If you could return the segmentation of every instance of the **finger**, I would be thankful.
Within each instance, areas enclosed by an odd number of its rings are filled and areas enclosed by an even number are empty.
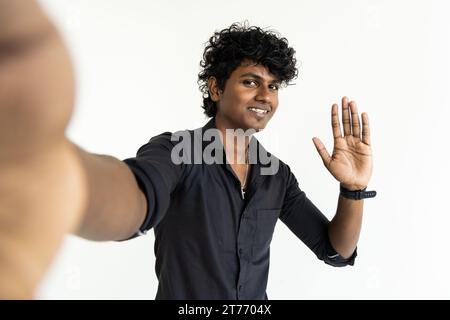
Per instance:
[[[352,133],[355,138],[357,138],[361,139],[361,129],[359,116],[357,107],[356,102],[352,101],[350,103],[351,120],[352,124]]]
[[[334,138],[338,138],[342,137],[342,136],[339,119],[338,114],[338,106],[337,104],[333,104],[332,108],[331,117],[333,134]]]
[[[331,159],[331,158],[323,143],[322,143],[320,139],[316,138],[313,138],[313,142],[326,167],[328,168],[328,164],[330,163]]]
[[[371,141],[370,140],[370,131],[369,118],[367,114],[368,113],[362,113],[362,142],[368,145],[370,145]]]
[[[342,120],[344,131],[344,136],[346,136],[351,135],[350,118],[349,112],[348,99],[347,97],[343,97],[342,100]]]

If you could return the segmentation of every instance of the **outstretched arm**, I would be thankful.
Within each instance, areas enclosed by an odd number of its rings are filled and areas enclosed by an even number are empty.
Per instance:
[[[64,46],[54,27],[46,17],[35,1],[21,0],[0,0],[0,298],[30,298],[37,283],[45,271],[65,232],[73,230],[77,224],[84,202],[84,176],[71,146],[65,141],[64,131],[71,114],[73,97],[73,82],[71,65]]]
[[[324,164],[331,174],[340,182],[342,186],[350,190],[358,190],[366,188],[369,182],[372,172],[372,154],[370,142],[370,132],[368,114],[362,113],[362,128],[356,104],[355,102],[348,102],[347,96],[342,99],[342,120],[344,131],[344,135],[342,135],[338,114],[338,104],[333,104],[331,115],[334,140],[334,148],[331,157],[321,141],[317,138],[312,139],[322,159]],[[329,226],[328,230],[331,243],[337,252],[345,258],[350,257],[354,251],[358,241],[361,228],[363,211],[363,204],[364,200],[352,200],[339,196],[338,202],[337,211]]]
[[[66,139],[65,130],[73,110],[74,90],[73,73],[68,53],[57,31],[36,2],[32,0],[0,0],[0,298],[32,298],[37,285],[44,274],[66,233],[75,232],[87,238],[98,240],[110,240],[123,239],[132,235],[144,220],[146,209],[146,201],[130,169],[123,163],[113,157],[91,154],[80,149]]]

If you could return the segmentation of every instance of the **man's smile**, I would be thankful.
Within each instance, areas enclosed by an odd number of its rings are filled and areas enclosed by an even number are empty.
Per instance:
[[[252,112],[255,116],[259,118],[263,118],[271,112],[271,110],[270,106],[252,106],[247,108],[250,112]]]

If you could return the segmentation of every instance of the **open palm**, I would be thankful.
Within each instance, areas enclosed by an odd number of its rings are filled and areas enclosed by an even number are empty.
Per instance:
[[[334,146],[332,155],[329,154],[321,140],[317,138],[312,139],[326,167],[333,176],[346,188],[352,190],[362,189],[366,187],[370,179],[372,172],[372,155],[370,141],[370,131],[368,115],[362,112],[362,129],[356,104],[354,101],[349,103],[347,97],[342,97],[342,119],[344,135],[342,135],[338,114],[338,105],[333,103],[331,115],[333,135],[334,139]]]

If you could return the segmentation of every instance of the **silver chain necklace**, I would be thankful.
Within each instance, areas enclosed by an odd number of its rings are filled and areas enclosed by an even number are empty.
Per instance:
[[[249,168],[248,159],[248,147],[246,150],[245,159],[245,163],[246,167],[244,179],[243,183],[241,185],[241,193],[242,199],[245,199],[245,192],[247,192],[243,189],[246,187],[248,172],[248,166]]]

